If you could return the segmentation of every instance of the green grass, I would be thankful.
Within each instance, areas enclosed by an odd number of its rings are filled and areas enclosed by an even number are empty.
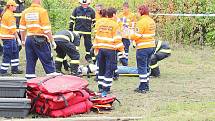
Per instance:
[[[97,114],[92,112],[88,114],[78,115],[79,116],[107,116],[116,117],[139,116],[143,117],[143,121],[211,121],[215,120],[215,67],[215,52],[213,49],[205,47],[203,49],[195,47],[184,47],[180,45],[174,45],[171,57],[159,63],[161,71],[161,78],[152,78],[150,82],[150,92],[146,94],[138,94],[132,91],[138,86],[139,80],[137,77],[120,77],[118,81],[113,81],[112,93],[115,94],[122,104],[121,106],[117,103],[118,102],[114,103],[115,109],[108,113],[104,114]],[[129,56],[130,60],[129,65],[135,66],[135,50],[131,47],[131,52]],[[90,89],[97,91],[97,85],[93,78],[89,79],[90,86],[89,84]],[[25,65],[24,52],[21,52],[21,68],[23,69]],[[38,64],[37,69],[38,75],[44,75],[43,68],[42,70],[41,64]],[[85,63],[82,56],[81,62]]]

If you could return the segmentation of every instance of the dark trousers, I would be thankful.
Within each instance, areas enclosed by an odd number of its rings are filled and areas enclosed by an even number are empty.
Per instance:
[[[140,80],[140,82],[139,89],[142,90],[149,89],[148,83],[149,83],[150,67],[149,68],[151,57],[152,53],[153,55],[154,49],[155,48],[146,48],[142,49],[138,49],[136,53],[136,57],[137,63],[138,72]]]
[[[126,57],[124,58],[119,58],[119,59],[123,66],[128,66],[128,57],[130,42],[130,40],[126,38],[122,38],[122,40],[124,47]]]
[[[1,44],[0,45],[0,57],[3,53],[3,48]]]
[[[17,47],[18,47],[15,39],[4,39],[2,40],[3,42],[3,60],[1,66],[1,71],[0,71],[2,74],[7,73],[7,69],[8,71],[10,64],[12,68],[11,71],[16,71],[18,70],[19,62],[19,51]]]
[[[92,59],[90,53],[90,49],[91,51],[92,45],[91,34],[80,34],[80,38],[82,35],[84,38],[84,44],[86,53],[85,58],[87,61]]]
[[[56,52],[57,54],[55,62],[56,60],[56,68],[57,70],[61,70],[62,64],[65,60],[64,59],[67,54],[71,59],[71,62],[73,62],[74,62],[76,65],[78,60],[79,62],[80,56],[79,52],[76,48],[74,44],[68,41],[55,41],[57,45]],[[74,63],[71,63],[72,64]]]
[[[36,42],[33,36],[28,36],[26,40],[25,46],[26,58],[26,77],[27,79],[34,78],[36,77],[35,70],[36,64],[38,59],[38,57],[41,62],[46,74],[52,74],[56,72],[55,69],[55,65],[52,56],[51,50],[50,43],[46,41],[40,44]]]
[[[170,53],[157,52],[157,53],[152,55],[151,58],[150,69],[151,67],[151,76],[155,76],[156,77],[160,76],[160,71],[159,67],[158,62],[170,56]]]
[[[100,49],[98,55],[98,59],[97,57],[98,61],[99,70],[98,77],[98,83],[99,85],[98,86],[100,90],[101,88],[105,91],[110,91],[110,87],[112,86],[113,77],[116,66],[115,66],[117,62],[117,52],[114,50],[104,49]]]

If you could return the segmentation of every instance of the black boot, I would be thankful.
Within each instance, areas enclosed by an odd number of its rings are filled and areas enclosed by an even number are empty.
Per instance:
[[[64,59],[63,64],[65,71],[69,71],[69,65],[66,59],[65,61]]]
[[[62,73],[61,69],[62,67],[62,62],[56,61],[55,62],[56,72],[58,73]]]
[[[86,54],[85,57],[86,61],[89,63],[93,63],[93,62],[92,58],[90,54]]]
[[[71,71],[71,75],[72,75],[80,77],[82,76],[78,71],[79,64],[71,64],[70,67]]]
[[[150,76],[156,77],[160,77],[160,73],[159,66],[153,69],[151,69],[151,73]]]

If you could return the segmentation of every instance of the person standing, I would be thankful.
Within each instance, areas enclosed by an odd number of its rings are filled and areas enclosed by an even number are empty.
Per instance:
[[[18,47],[16,42],[16,38],[19,38],[16,31],[16,20],[14,16],[13,15],[13,11],[15,11],[17,6],[15,2],[16,1],[10,0],[6,3],[6,7],[4,12],[3,10],[2,16],[0,34],[0,36],[3,42],[3,60],[1,65],[0,74],[2,76],[7,76],[12,75],[6,71],[8,70],[10,65],[11,65],[12,69],[11,70],[12,74],[21,74],[24,72],[18,69],[19,63],[19,52],[17,47]]]
[[[56,46],[52,34],[51,27],[47,11],[42,7],[41,6],[41,1],[43,0],[32,0],[32,2],[31,6],[24,11],[23,12],[21,17],[20,24],[21,38],[23,43],[25,42],[26,62],[26,75],[25,75],[27,79],[35,78],[36,76],[35,71],[36,63],[38,59],[39,58],[47,75],[51,75],[56,73],[55,65],[52,56],[50,44],[51,43],[53,48],[57,47]]]
[[[95,11],[90,7],[89,6],[91,2],[91,0],[79,0],[80,6],[75,8],[72,13],[71,17],[70,18],[70,23],[69,30],[72,31],[77,32],[82,36],[84,37],[84,44],[86,53],[85,58],[87,61],[91,63],[92,62],[92,58],[90,54],[90,51],[92,47],[91,35],[92,27],[94,26],[95,22]]]
[[[155,44],[155,40],[154,36],[155,36],[156,25],[154,21],[149,15],[149,9],[147,6],[143,5],[141,5],[138,9],[138,11],[141,16],[140,20],[137,22],[136,26],[135,31],[131,32],[130,38],[136,42],[136,49],[137,47],[136,56],[137,65],[140,81],[139,87],[134,90],[139,93],[147,93],[145,92],[149,91],[149,82],[150,68],[149,66],[151,57],[154,52]]]
[[[109,18],[101,18],[96,24],[96,31],[95,40],[93,45],[93,49],[94,47],[95,51],[98,51],[97,59],[99,68],[98,79],[98,87],[102,97],[106,97],[108,92],[110,92],[110,89],[112,85],[114,71],[116,70],[115,67],[115,66],[117,62],[117,51],[119,51],[123,53],[124,49],[123,42],[122,44],[121,38],[122,40],[120,30],[118,23],[113,19],[116,15],[116,9],[114,8],[108,8],[107,11],[107,17]]]
[[[122,58],[121,53],[118,53],[118,55],[119,59],[123,66],[127,66],[128,64],[128,56],[130,43],[130,39],[129,41],[127,34],[128,36],[129,29],[131,29],[135,26],[136,18],[134,14],[129,10],[129,6],[128,2],[124,2],[123,5],[123,11],[118,14],[118,18],[117,20],[121,27],[122,37],[122,41],[125,47],[125,53],[126,57],[124,58]]]

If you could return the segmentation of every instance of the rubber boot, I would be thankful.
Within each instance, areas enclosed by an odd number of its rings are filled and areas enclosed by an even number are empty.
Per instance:
[[[71,71],[71,75],[72,75],[80,77],[82,76],[78,71],[79,64],[71,64],[70,67]]]
[[[62,62],[56,61],[55,62],[56,72],[58,73],[62,73],[61,69],[62,67]]]

